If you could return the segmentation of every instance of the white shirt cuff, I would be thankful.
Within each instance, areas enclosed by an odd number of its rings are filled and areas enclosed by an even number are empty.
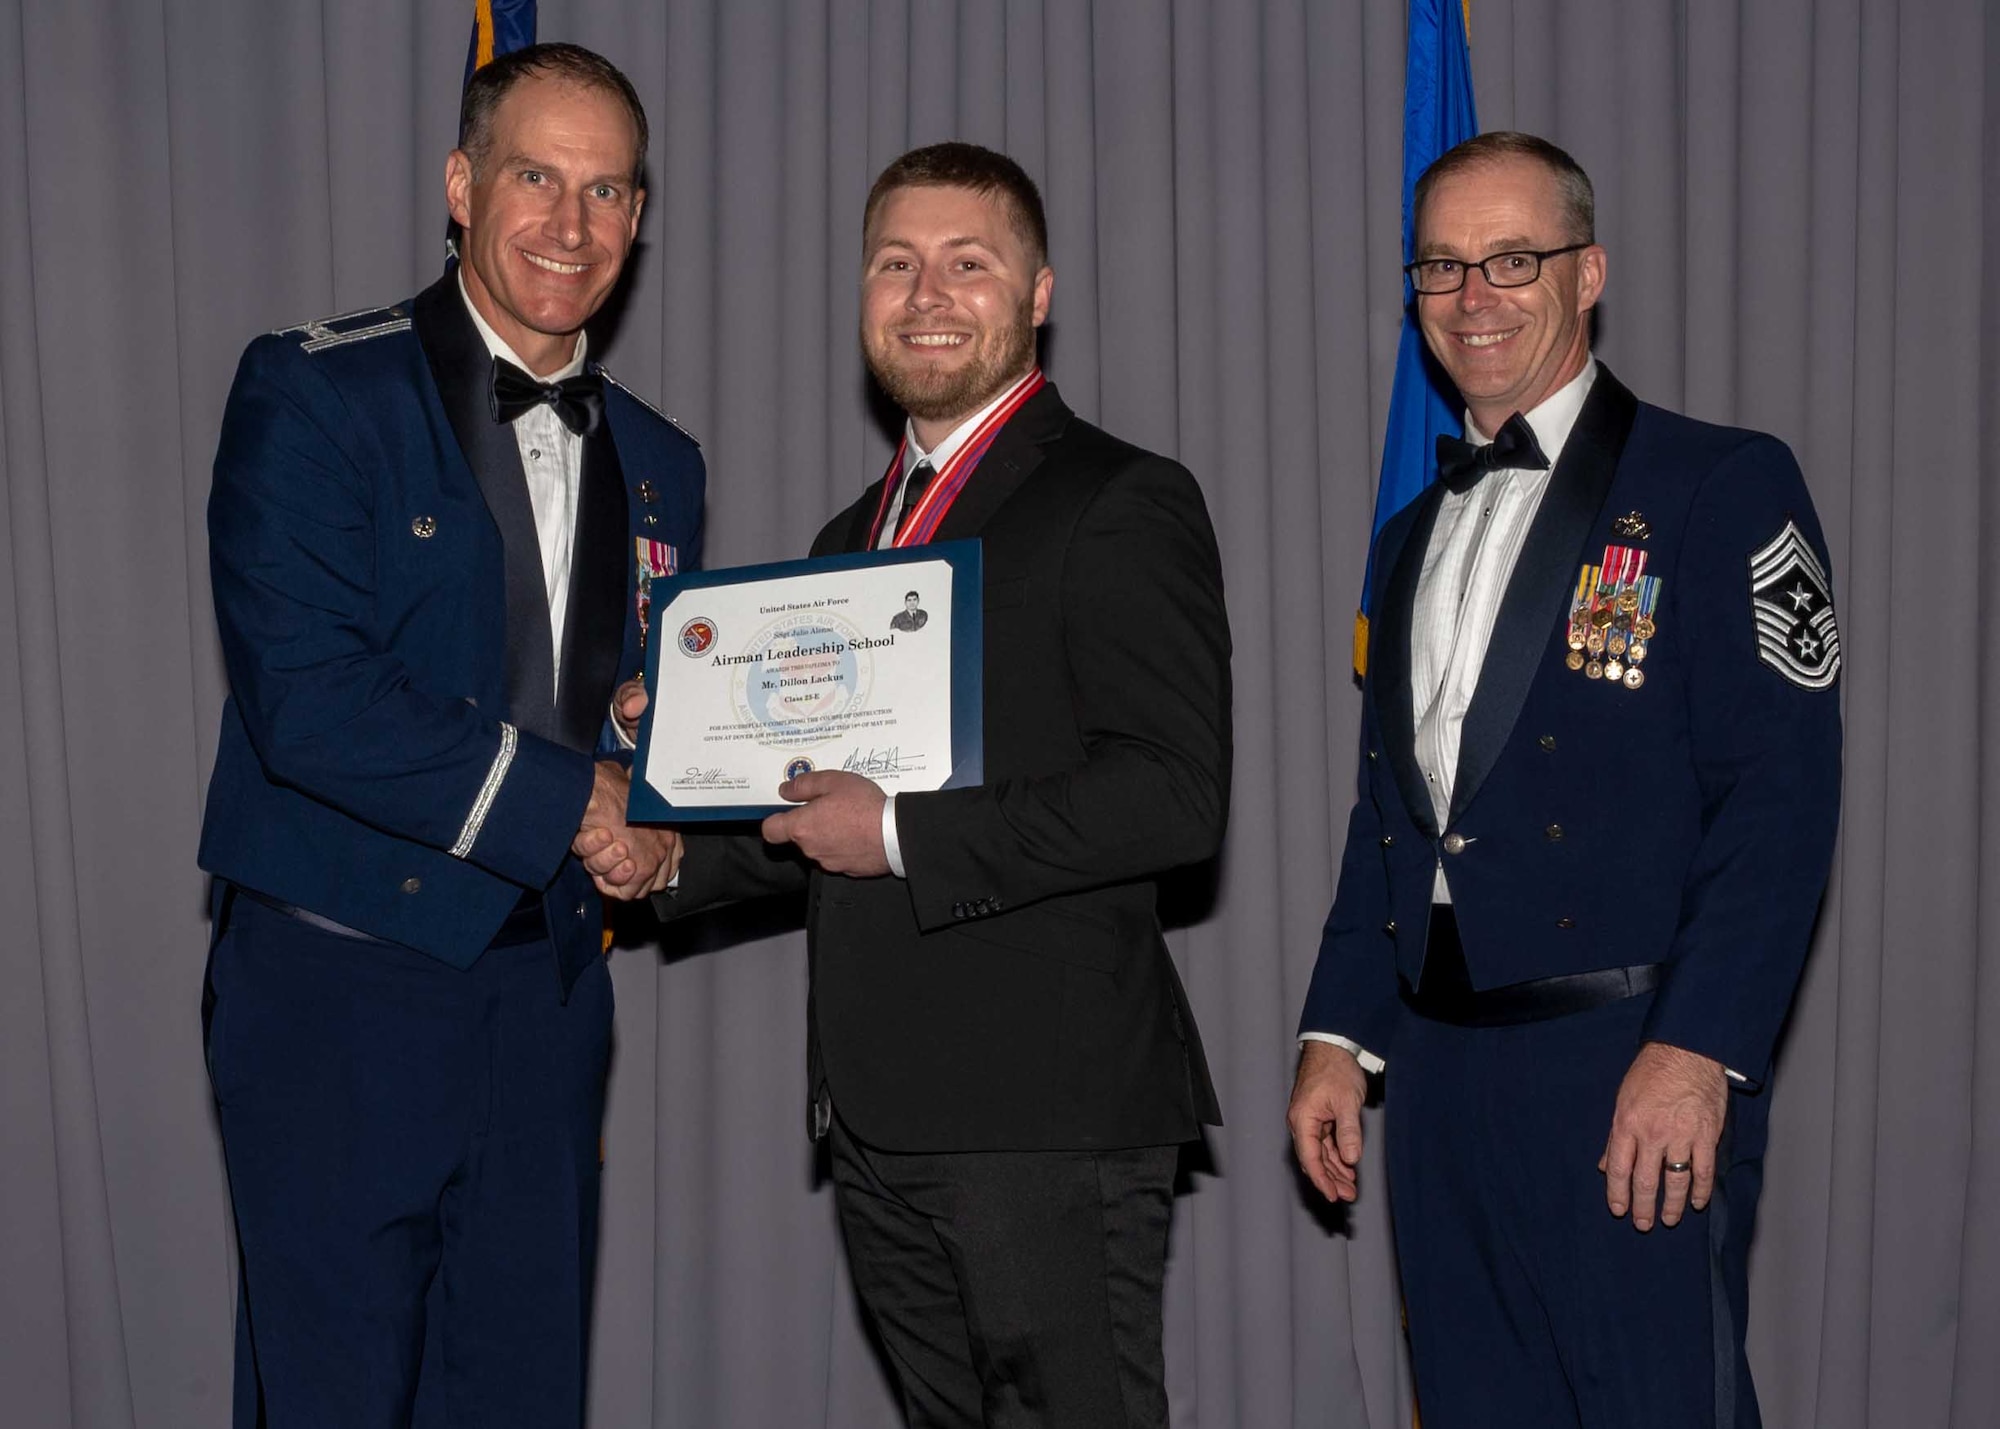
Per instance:
[[[1299,1042],[1317,1041],[1333,1044],[1351,1053],[1365,1072],[1377,1075],[1385,1070],[1386,1064],[1382,1058],[1364,1049],[1350,1039],[1336,1034],[1310,1031],[1299,1034]]]
[[[892,794],[885,798],[882,814],[881,832],[885,856],[891,872],[896,878],[903,879],[907,877],[899,843],[895,813],[896,796]]]

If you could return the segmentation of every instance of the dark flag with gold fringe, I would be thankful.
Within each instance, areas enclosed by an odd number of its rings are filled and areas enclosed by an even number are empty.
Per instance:
[[[465,77],[468,81],[474,72],[496,57],[536,43],[536,0],[475,0],[473,28],[468,49]]]

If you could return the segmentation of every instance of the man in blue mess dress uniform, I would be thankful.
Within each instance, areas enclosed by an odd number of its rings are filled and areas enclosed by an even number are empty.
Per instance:
[[[209,513],[214,594],[230,685],[200,848],[215,878],[206,1037],[243,1257],[236,1423],[373,1429],[437,1415],[451,1423],[577,1425],[582,1419],[611,992],[601,944],[602,894],[634,898],[665,883],[679,854],[672,835],[624,826],[627,767],[607,737],[610,693],[641,664],[648,582],[697,558],[704,470],[695,443],[587,360],[582,327],[615,286],[644,204],[645,116],[625,76],[590,51],[550,44],[517,51],[482,69],[469,84],[445,185],[464,260],[410,303],[284,329],[250,344],[227,405]],[[572,844],[597,827],[619,830],[618,858],[578,858]]]
[[[1588,314],[1606,283],[1588,178],[1566,153],[1532,136],[1501,133],[1471,140],[1438,159],[1417,187],[1415,290],[1425,340],[1466,401],[1466,439],[1439,442],[1440,481],[1385,526],[1378,545],[1358,796],[1306,1006],[1290,1123],[1301,1167],[1329,1200],[1357,1196],[1365,1070],[1384,1072],[1387,1174],[1422,1416],[1427,1427],[1744,1426],[1759,1422],[1744,1353],[1747,1249],[1761,1176],[1772,1051],[1797,981],[1831,859],[1839,803],[1839,649],[1824,540],[1792,454],[1771,436],[1703,424],[1638,401],[1590,354]]]

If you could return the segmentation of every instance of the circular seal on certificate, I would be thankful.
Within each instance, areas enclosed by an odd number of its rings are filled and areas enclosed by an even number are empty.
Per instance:
[[[867,710],[874,674],[869,641],[844,618],[816,612],[777,619],[758,632],[749,645],[756,657],[737,669],[732,694],[739,718],[758,732],[754,737],[767,747],[796,749],[841,737],[851,717]]]
[[[793,779],[814,771],[816,766],[811,759],[800,754],[788,761],[784,767],[784,775],[787,780]]]
[[[678,639],[679,647],[684,655],[696,659],[706,653],[718,638],[718,630],[712,619],[697,616],[687,621],[681,626]]]

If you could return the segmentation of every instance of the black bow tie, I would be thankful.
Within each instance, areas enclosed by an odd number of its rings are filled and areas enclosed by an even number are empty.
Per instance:
[[[490,390],[490,408],[495,421],[506,425],[539,404],[547,403],[567,428],[582,437],[595,431],[601,419],[604,403],[601,378],[588,372],[554,382],[541,382],[510,362],[495,357]]]
[[[1548,469],[1550,464],[1523,415],[1516,411],[1503,425],[1493,440],[1485,445],[1476,445],[1461,438],[1441,434],[1435,442],[1440,478],[1451,492],[1467,492],[1485,473],[1499,469]]]

